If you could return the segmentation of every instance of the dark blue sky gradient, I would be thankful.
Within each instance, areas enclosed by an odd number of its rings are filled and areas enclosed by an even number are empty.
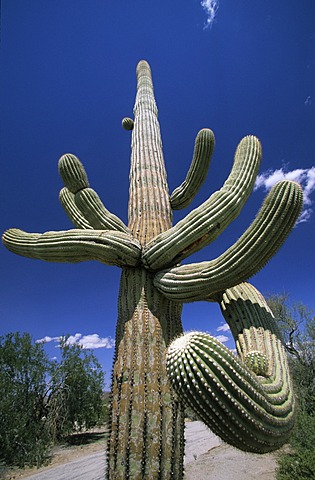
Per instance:
[[[235,148],[243,135],[256,134],[264,145],[261,172],[285,168],[289,171],[314,168],[315,145],[315,1],[222,0],[211,28],[204,29],[206,15],[198,0],[150,2],[146,1],[76,0],[2,0],[1,39],[1,161],[2,168],[1,209],[1,231],[11,227],[37,232],[73,228],[57,199],[62,184],[57,169],[58,158],[67,151],[76,154],[85,165],[91,185],[99,194],[108,209],[127,222],[128,183],[131,134],[121,129],[121,118],[132,115],[136,87],[135,70],[137,62],[143,58],[149,61],[152,69],[170,191],[183,181],[190,163],[196,134],[203,127],[213,128],[216,138],[216,146],[207,180],[190,208],[175,215],[174,222],[202,202],[215,190],[221,187],[231,168]],[[120,270],[93,262],[71,265],[45,263],[16,256],[0,248],[1,278],[0,335],[10,331],[29,331],[34,339],[65,334],[97,334],[101,337],[114,337]],[[264,293],[288,291],[292,297],[314,308],[314,213],[307,221],[297,226],[281,250],[251,282]],[[239,217],[217,241],[190,259],[196,261],[214,258],[234,242],[252,221],[266,193],[259,188],[250,198]],[[206,303],[185,305],[183,318],[185,329],[199,328],[217,334],[216,328],[224,322],[217,307]],[[113,348],[94,350],[109,373]],[[57,350],[52,343],[47,345],[51,355]]]

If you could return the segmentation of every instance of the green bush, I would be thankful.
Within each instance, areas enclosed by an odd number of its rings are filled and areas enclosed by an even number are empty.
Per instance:
[[[287,454],[280,458],[277,473],[277,480],[315,480],[315,448],[313,447],[312,449],[297,451],[291,454]]]
[[[48,363],[48,358],[39,344],[32,345],[31,337],[27,334],[21,335],[16,332],[0,338],[0,446],[0,462],[10,465],[24,466],[25,464],[40,466],[47,458],[47,452],[50,445],[50,440],[44,420],[45,408],[43,401],[46,389],[46,375]]]
[[[285,455],[278,460],[277,480],[302,480],[306,479],[311,480],[315,480],[315,416],[301,412],[298,416],[294,433],[291,442],[293,452]]]
[[[76,344],[72,345],[67,343],[67,337],[60,340],[61,362],[49,361],[42,343],[33,343],[29,334],[10,333],[0,338],[0,474],[8,466],[40,466],[48,460],[50,448],[55,441],[62,439],[73,432],[90,428],[98,424],[102,416],[104,375],[98,361],[91,351],[83,349]]]
[[[315,448],[315,415],[309,415],[301,412],[298,416],[294,433],[291,443],[294,448],[301,450],[306,449],[310,449]]]

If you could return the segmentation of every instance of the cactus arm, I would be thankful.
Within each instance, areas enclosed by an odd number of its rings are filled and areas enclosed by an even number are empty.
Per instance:
[[[221,255],[212,261],[185,265],[162,271],[155,275],[154,283],[159,290],[170,299],[177,301],[186,302],[210,299],[215,292],[222,291],[246,280],[259,271],[279,249],[292,229],[301,211],[303,200],[303,194],[300,185],[291,181],[281,181],[271,189],[254,221],[234,245]]]
[[[67,213],[73,222],[77,222],[79,216],[84,225],[87,221],[95,230],[103,229],[120,231],[126,233],[130,233],[127,227],[118,217],[107,210],[101,201],[98,195],[93,189],[89,188],[89,183],[87,175],[83,166],[79,159],[75,155],[69,154],[65,154],[59,159],[58,166],[59,172],[61,177],[64,182],[65,186],[74,196],[74,201],[76,208],[69,209],[69,204],[63,205]],[[75,212],[75,218],[72,217]]]
[[[74,194],[81,190],[90,186],[86,172],[83,165],[79,159],[74,155],[69,153],[61,156],[58,162],[58,167],[59,173],[63,181],[65,186]]]
[[[208,334],[192,332],[185,341],[180,337],[177,344],[171,345],[167,360],[167,366],[169,375],[173,388],[184,402],[194,410],[202,421],[216,434],[226,442],[242,450],[255,453],[265,453],[278,449],[288,441],[294,422],[294,400],[290,388],[284,387],[277,394],[269,393],[255,373],[250,371],[249,367],[238,360],[229,350]],[[278,345],[273,350],[274,355],[279,358],[285,355],[284,348]],[[288,379],[284,373],[282,385],[286,385]],[[288,368],[284,361],[279,368]],[[275,344],[277,338],[271,338]]]
[[[285,350],[276,333],[277,330],[272,313],[263,297],[250,284],[242,284],[223,293],[220,298],[221,309],[226,320],[230,326],[241,358],[237,358],[223,345],[210,335],[197,332],[185,335],[172,343],[169,348],[167,358],[167,370],[174,389],[211,429],[215,433],[228,443],[240,449],[251,452],[262,453],[275,450],[287,442],[294,424],[295,404]]]
[[[80,210],[77,206],[75,202],[75,197],[73,193],[66,187],[61,189],[59,195],[59,199],[64,209],[70,220],[73,224],[75,228],[80,229],[93,229],[92,225],[85,218]]]
[[[172,208],[175,210],[182,209],[188,206],[196,195],[204,181],[206,177],[208,170],[214,146],[215,141],[213,132],[209,129],[201,129],[198,133],[196,138],[192,162],[185,179],[183,183],[172,192],[170,199]]]
[[[82,213],[89,221],[93,226],[96,229],[114,230],[119,231],[130,234],[130,232],[126,225],[115,215],[108,211],[103,204],[98,195],[92,188],[85,188],[75,193],[75,202],[77,206]]]
[[[217,294],[216,299],[220,306],[222,314],[229,326],[234,339],[239,357],[244,361],[251,351],[259,351],[268,357],[269,355],[268,351],[269,345],[264,336],[266,331],[280,339],[281,334],[272,312],[263,296],[254,286],[247,282],[244,282],[231,288]],[[272,368],[276,368],[275,364]]]
[[[213,194],[210,198],[180,221],[173,227],[157,236],[145,247],[143,254],[143,263],[148,269],[155,270],[173,265],[212,242],[238,215],[252,190],[259,167],[261,156],[261,144],[255,136],[248,136],[242,139],[236,150],[232,171],[221,189]]]
[[[113,231],[89,230],[83,230],[76,229],[65,231],[56,231],[46,232],[42,234],[34,233],[27,233],[18,229],[8,229],[3,236],[3,242],[7,249],[21,256],[55,262],[67,262],[74,263],[89,260],[97,260],[108,265],[125,266],[137,266],[140,255],[140,247],[139,242],[125,233]]]

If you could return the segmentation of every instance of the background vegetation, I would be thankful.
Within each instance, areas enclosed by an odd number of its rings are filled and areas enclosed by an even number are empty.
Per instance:
[[[301,303],[289,304],[289,298],[287,294],[269,296],[268,301],[279,323],[288,352],[290,365],[294,381],[295,391],[299,409],[294,433],[291,440],[291,452],[280,457],[276,480],[294,480],[315,479],[315,318],[307,307]]]
[[[93,427],[104,422],[103,394],[104,374],[98,361],[91,351],[83,349],[77,344],[69,345],[66,338],[60,339],[61,360],[49,360],[42,343],[33,343],[29,334],[11,333],[0,338],[0,465],[40,466],[48,459],[51,446],[66,438],[69,434]]]

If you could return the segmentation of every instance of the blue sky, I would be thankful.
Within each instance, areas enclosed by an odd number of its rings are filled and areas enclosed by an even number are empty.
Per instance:
[[[303,216],[283,247],[264,269],[250,280],[263,293],[288,292],[292,297],[315,309],[314,291],[315,171],[315,1],[270,0],[170,1],[53,0],[1,0],[1,192],[1,231],[14,226],[33,233],[73,228],[57,199],[62,183],[57,170],[58,157],[67,152],[76,154],[85,165],[91,185],[98,193],[108,209],[127,222],[128,183],[130,152],[130,134],[121,128],[121,118],[132,115],[136,89],[135,67],[140,59],[149,60],[152,70],[170,192],[182,182],[190,165],[195,137],[200,128],[211,128],[215,133],[216,145],[208,176],[197,197],[189,208],[175,215],[174,222],[198,205],[223,184],[230,171],[236,146],[244,135],[256,134],[263,144],[263,160],[256,188],[240,215],[215,242],[190,258],[188,262],[212,259],[221,253],[238,238],[254,218],[271,183],[286,176],[301,181],[306,195]],[[120,270],[93,262],[74,264],[52,264],[15,256],[1,247],[0,252],[1,274],[0,335],[13,331],[28,331],[35,340],[47,337],[46,349],[52,357],[58,354],[57,341],[60,335],[68,334],[86,346],[93,346],[109,378],[113,352]],[[217,306],[205,302],[184,305],[183,321],[185,329],[198,329],[224,336],[228,347],[234,347]]]

